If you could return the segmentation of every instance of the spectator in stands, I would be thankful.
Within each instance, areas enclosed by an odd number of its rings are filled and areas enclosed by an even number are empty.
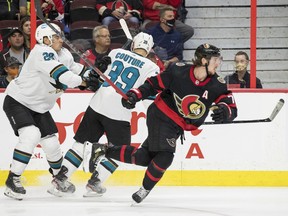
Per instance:
[[[150,29],[146,31],[153,36],[154,44],[154,51],[161,60],[164,61],[164,65],[167,70],[170,64],[175,63],[183,59],[183,45],[181,35],[174,27],[175,23],[175,15],[172,7],[167,7],[160,10],[160,23]]]
[[[10,44],[10,48],[7,48],[3,50],[0,54],[0,75],[5,75],[7,74],[4,69],[5,65],[5,61],[6,61],[8,57],[12,56],[18,59],[21,64],[23,64],[28,56],[29,52],[29,48],[28,50],[24,45],[24,37],[22,32],[18,29],[12,29],[9,34],[8,36],[8,40]]]
[[[111,22],[116,21],[117,21],[122,18],[134,24],[138,24],[139,26],[142,19],[142,11],[143,9],[141,0],[98,0],[96,5],[96,9],[98,10],[100,17],[101,20],[102,18],[102,24],[108,26]]]
[[[18,76],[19,72],[19,66],[22,65],[18,60],[18,59],[12,56],[7,58],[7,61],[5,61],[5,66],[4,68],[7,74],[8,75],[1,76],[0,79],[0,88],[6,88],[10,82],[12,80]]]
[[[250,88],[250,75],[247,69],[249,62],[249,57],[247,53],[243,51],[238,51],[240,52],[237,52],[234,58],[234,61],[236,70],[233,74],[229,75],[228,75],[224,78],[227,84],[232,86],[233,84],[233,87],[248,88]],[[260,79],[256,77],[256,88],[262,88],[262,85]]]
[[[88,50],[85,52],[85,56],[91,61],[91,63],[95,64],[98,58],[98,60],[102,59],[102,57],[108,55],[111,50],[110,48],[111,42],[110,33],[107,26],[103,25],[99,26],[96,26],[93,30],[92,34],[93,38],[93,42],[94,46],[93,48]],[[81,59],[80,58],[80,63],[85,64],[83,60]]]
[[[20,18],[20,21],[24,16],[30,15],[30,0],[29,1],[25,0],[19,0],[19,9],[20,17],[19,16],[18,19]]]
[[[161,9],[165,8],[170,6],[173,10],[176,18],[177,10],[182,4],[182,0],[143,0],[143,4],[144,12],[143,11],[144,22],[141,28],[143,30],[145,29],[147,24],[152,21],[159,21],[159,13]],[[194,29],[190,26],[185,24],[179,20],[175,19],[175,25],[176,29],[180,32],[182,36],[183,42],[184,43],[191,38],[194,34]]]
[[[64,6],[62,0],[42,0],[42,3],[41,8],[45,17],[50,19],[51,20],[55,20],[60,21],[62,22],[64,18]]]
[[[19,14],[19,1],[12,1],[4,0],[0,0],[0,20],[12,20],[17,19],[17,14]]]
[[[31,39],[30,36],[31,38],[31,33],[30,16],[25,16],[20,20],[20,24],[19,28],[22,32],[24,37],[25,42],[24,44],[29,50],[30,48]]]

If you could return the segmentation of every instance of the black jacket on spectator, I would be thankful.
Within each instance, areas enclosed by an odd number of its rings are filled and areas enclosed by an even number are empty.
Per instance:
[[[238,78],[237,72],[235,72],[232,74],[228,76],[227,76],[224,78],[226,82],[228,85],[233,84],[237,84],[241,85],[238,87],[243,88],[250,88],[250,75],[248,71],[247,70],[243,78],[243,81],[240,81]],[[256,77],[256,88],[263,88],[261,83],[260,79]]]
[[[0,53],[0,76],[5,75],[7,75],[6,71],[4,70],[5,64],[6,59],[9,57],[10,57],[9,49],[11,48],[8,48],[6,49]],[[29,49],[28,48],[24,48],[23,58],[23,62],[20,62],[23,64],[27,58],[29,53]]]
[[[0,0],[0,20],[8,20],[17,19],[17,18],[16,14],[19,13],[19,0]]]

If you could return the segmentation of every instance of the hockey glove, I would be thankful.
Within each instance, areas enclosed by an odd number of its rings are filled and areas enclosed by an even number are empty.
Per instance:
[[[229,108],[227,106],[219,104],[220,105],[215,106],[215,107],[212,111],[214,112],[211,115],[213,121],[214,119],[215,123],[222,123],[229,122],[230,120],[230,115]]]
[[[110,57],[106,55],[107,56],[104,56],[100,59],[99,60],[97,59],[96,58],[95,65],[101,72],[105,72],[109,64],[111,64],[111,59]]]
[[[86,84],[86,89],[92,91],[92,92],[96,92],[99,89],[100,85],[99,79],[93,76],[87,76],[89,77],[84,77],[82,78],[83,80]]]
[[[132,109],[135,108],[136,103],[141,100],[141,94],[139,90],[137,89],[131,89],[133,90],[129,90],[126,94],[127,96],[127,100],[123,98],[122,99],[121,101],[123,106],[124,107],[128,109]],[[139,92],[138,96],[137,93],[137,92]]]

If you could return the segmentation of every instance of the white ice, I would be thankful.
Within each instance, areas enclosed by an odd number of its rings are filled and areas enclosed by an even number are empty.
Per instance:
[[[0,216],[16,216],[20,215],[31,216],[109,216],[185,216],[269,216],[288,216],[288,187],[172,187],[156,186],[141,204],[131,206],[132,202],[131,195],[139,188],[135,186],[120,186],[109,186],[107,192],[104,196],[96,198],[83,198],[84,186],[78,184],[76,193],[71,197],[60,198],[52,196],[46,192],[47,187],[26,187],[27,193],[26,198],[21,201],[13,200],[3,195],[5,187],[0,187]]]

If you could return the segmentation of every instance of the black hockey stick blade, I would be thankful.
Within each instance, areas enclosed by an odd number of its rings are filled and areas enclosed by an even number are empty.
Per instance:
[[[268,118],[263,119],[259,119],[243,120],[238,120],[230,122],[224,123],[206,122],[203,123],[203,125],[210,125],[227,124],[231,124],[248,123],[258,123],[269,122],[273,121],[282,108],[285,102],[284,99],[280,99],[277,103],[271,114]]]
[[[125,99],[127,99],[127,97],[125,93],[120,89],[105,75],[96,67],[95,66],[90,60],[86,58],[84,54],[79,51],[68,39],[66,39],[64,35],[55,28],[54,27],[43,15],[41,8],[41,1],[39,0],[35,0],[35,5],[36,13],[39,19],[40,19],[50,27],[56,34],[60,36],[65,44],[75,53],[91,68],[101,77],[110,85],[115,89],[117,93],[118,93]]]

